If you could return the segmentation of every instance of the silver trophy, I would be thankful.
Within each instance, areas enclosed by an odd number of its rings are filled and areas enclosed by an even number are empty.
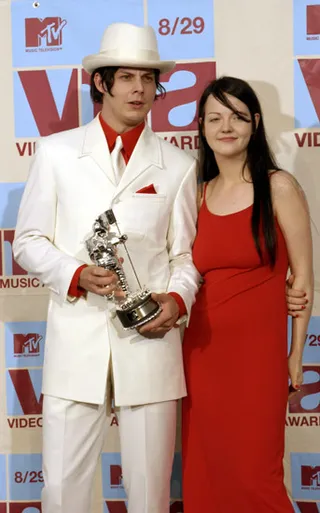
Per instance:
[[[90,258],[94,264],[108,270],[115,272],[118,277],[119,287],[124,293],[124,297],[118,297],[111,294],[106,296],[108,300],[113,300],[116,306],[116,313],[122,325],[125,330],[132,329],[139,327],[156,317],[161,311],[161,305],[152,299],[150,290],[142,288],[125,243],[128,237],[121,233],[114,214],[111,208],[99,216],[95,221],[93,227],[93,235],[86,240],[85,242]],[[118,244],[122,244],[126,252],[126,256],[132,269],[139,288],[134,292],[130,290],[126,276],[123,267],[117,254],[117,248]],[[113,231],[115,227],[117,232]]]

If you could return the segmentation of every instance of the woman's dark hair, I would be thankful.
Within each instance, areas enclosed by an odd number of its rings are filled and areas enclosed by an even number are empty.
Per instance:
[[[103,100],[103,94],[97,88],[95,84],[94,79],[96,73],[99,73],[102,79],[102,83],[106,92],[108,92],[112,97],[112,89],[114,82],[114,78],[115,74],[120,67],[109,67],[102,67],[98,68],[91,73],[90,90],[90,95],[93,103],[98,103],[102,104]],[[166,91],[160,82],[160,71],[156,69],[152,71],[154,71],[155,77],[156,88],[159,94],[154,98],[156,99],[159,97],[164,98]]]
[[[256,94],[249,84],[241,79],[225,76],[211,82],[202,94],[199,105],[199,158],[200,178],[201,182],[208,182],[219,174],[219,169],[213,152],[207,142],[203,132],[205,113],[205,106],[208,98],[212,96],[235,113],[240,118],[248,122],[248,119],[235,109],[226,95],[232,96],[240,100],[249,108],[252,125],[252,134],[247,149],[247,157],[243,169],[247,166],[250,172],[254,191],[254,199],[251,226],[254,242],[261,261],[263,261],[263,254],[259,237],[261,229],[264,236],[264,244],[270,265],[274,266],[276,258],[276,237],[269,176],[271,170],[279,170],[278,166],[267,141],[260,104]],[[255,124],[255,116],[256,112],[261,116],[257,128]]]

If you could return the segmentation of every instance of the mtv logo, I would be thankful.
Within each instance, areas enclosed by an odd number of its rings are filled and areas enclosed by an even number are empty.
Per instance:
[[[9,505],[9,513],[41,513],[41,503],[39,502],[10,502]]]
[[[289,399],[289,413],[299,414],[314,413],[320,413],[320,365],[303,365],[304,378],[304,382],[299,392],[295,393],[293,397]]]
[[[301,467],[301,483],[303,487],[310,487],[314,488],[319,487],[320,489],[320,466],[314,466],[316,467],[311,466],[303,465]]]
[[[320,4],[316,5],[307,5],[306,8],[306,12],[307,30],[306,28],[307,35],[316,35],[320,34]]]
[[[110,465],[110,484],[111,488],[123,488],[122,479],[122,469],[120,465]]]
[[[36,322],[13,322],[5,323],[4,329],[5,339],[5,365],[7,369],[28,369],[41,368],[43,364],[44,351],[43,351],[46,329],[46,321],[38,321]]]
[[[307,500],[311,502],[319,500],[320,482],[320,470],[319,453],[297,453],[291,452],[290,456],[291,464],[292,495],[292,498],[298,502]],[[299,505],[301,510],[300,503]]]
[[[156,132],[189,131],[198,129],[197,118],[198,106],[201,94],[210,81],[216,78],[216,66],[215,62],[211,61],[207,62],[178,64],[172,71],[161,76],[161,82],[166,89],[167,93],[164,99],[158,99],[154,104],[151,115],[151,123],[152,129]]]
[[[68,22],[59,17],[49,17],[44,19],[36,18],[29,18],[25,19],[25,42],[26,48],[53,47],[62,46],[62,31]]]
[[[40,341],[42,340],[42,336],[36,333],[30,333],[26,334],[13,334],[14,352],[14,356],[30,355],[34,356],[39,355],[40,351]]]

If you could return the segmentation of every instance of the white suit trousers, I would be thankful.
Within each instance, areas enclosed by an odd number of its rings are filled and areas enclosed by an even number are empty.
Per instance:
[[[44,395],[43,408],[43,464],[44,486],[42,493],[42,513],[91,513],[91,505],[93,482],[95,472],[103,445],[107,421],[105,405],[95,405],[75,402]],[[128,499],[128,513],[169,513],[170,481],[175,445],[176,421],[176,400],[134,407],[121,407],[119,417],[120,438],[123,482]]]

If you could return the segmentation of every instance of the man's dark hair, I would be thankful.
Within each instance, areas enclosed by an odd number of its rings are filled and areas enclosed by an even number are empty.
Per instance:
[[[103,104],[103,94],[97,88],[94,81],[94,78],[97,73],[101,76],[104,89],[112,96],[112,89],[114,82],[114,78],[115,74],[120,67],[121,66],[115,67],[108,66],[98,68],[92,72],[91,76],[90,89],[90,95],[93,103]],[[159,98],[164,98],[166,91],[160,82],[160,72],[158,69],[154,69],[156,88],[158,92],[155,99]]]

